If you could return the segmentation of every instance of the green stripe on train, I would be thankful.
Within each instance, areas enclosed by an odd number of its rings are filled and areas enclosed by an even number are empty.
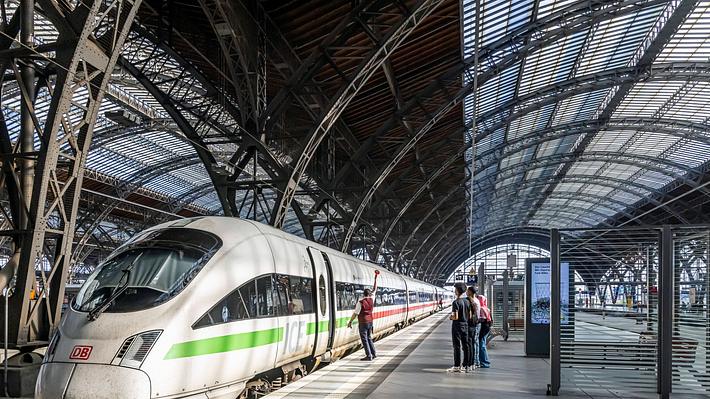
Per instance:
[[[336,319],[335,324],[335,328],[341,328],[346,327],[350,317],[344,317]],[[329,320],[325,320],[318,323],[318,333],[327,332],[328,330],[328,326]],[[307,324],[306,333],[307,335],[311,335],[316,333],[316,322],[310,322]],[[357,325],[357,320],[353,320],[353,325]]]
[[[210,354],[227,352],[236,350],[245,349],[272,344],[283,340],[284,334],[284,328],[273,328],[275,329],[262,330],[253,332],[233,334],[198,340],[184,342],[173,345],[166,355],[164,359],[173,359],[190,357]]]
[[[311,335],[316,333],[316,324],[318,324],[318,333],[325,332],[329,331],[329,325],[328,320],[327,320],[316,323],[314,322],[309,322],[307,325],[306,329],[306,333],[307,335]]]
[[[336,320],[336,328],[342,328],[347,326],[348,322],[350,319],[350,317],[343,317]],[[358,322],[356,318],[354,321],[353,319],[353,325],[356,325]]]

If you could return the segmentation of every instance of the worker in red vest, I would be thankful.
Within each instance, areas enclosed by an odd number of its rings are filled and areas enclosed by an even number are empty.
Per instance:
[[[364,289],[364,297],[357,302],[355,310],[348,323],[347,327],[351,329],[353,320],[357,317],[358,321],[359,333],[366,356],[361,359],[363,361],[370,361],[376,358],[376,354],[374,344],[372,339],[373,327],[374,298],[377,288],[377,279],[379,275],[379,271],[375,271],[374,285],[372,291],[368,288]]]

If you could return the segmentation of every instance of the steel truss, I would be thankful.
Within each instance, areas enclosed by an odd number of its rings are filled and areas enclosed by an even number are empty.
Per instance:
[[[389,163],[381,168],[373,184],[361,200],[344,240],[342,249],[347,250],[354,231],[358,224],[360,218],[378,189],[395,167],[416,145],[419,140],[451,109],[458,104],[473,91],[474,84],[473,73],[478,75],[477,82],[480,86],[526,57],[530,53],[551,44],[572,33],[586,30],[601,21],[636,12],[641,9],[662,3],[653,1],[624,1],[611,4],[603,2],[585,2],[551,14],[535,23],[526,25],[483,49],[479,55],[480,71],[472,71],[473,57],[468,58],[431,83],[404,106],[401,111],[384,123],[382,127],[375,132],[373,139],[364,144],[354,155],[355,159],[367,153],[374,144],[376,139],[415,113],[422,113],[426,117],[420,120],[412,119],[414,127],[412,136],[408,142],[401,145]],[[454,88],[463,74],[464,86],[458,90]],[[475,143],[487,137],[477,133]],[[442,104],[441,98],[446,99]]]
[[[383,4],[378,1],[362,5],[354,10],[351,16],[341,23],[345,35],[337,36],[341,32],[339,28],[325,40],[323,53],[316,53],[305,62],[303,67],[286,86],[287,89],[275,97],[271,104],[278,109],[292,87],[300,88],[306,80],[328,63],[343,80],[343,84],[326,108],[322,110],[321,115],[292,164],[290,176],[279,195],[271,223],[278,228],[282,227],[286,214],[295,195],[298,184],[317,149],[345,108],[371,76],[404,41],[423,19],[442,2],[437,0],[419,0],[410,10],[402,4],[397,5],[403,9],[397,14],[398,20],[391,21],[392,12],[382,12],[390,8],[391,4]],[[359,56],[360,62],[357,68],[349,72],[338,65],[341,60],[339,56],[339,47],[353,34],[352,29],[362,30],[372,41],[370,50]],[[370,30],[371,24],[379,27],[380,32]],[[342,60],[351,62],[352,54]],[[273,118],[274,113],[267,110],[267,115]],[[348,243],[350,238],[346,236]]]
[[[520,229],[508,227],[504,229],[499,229],[493,230],[488,234],[478,237],[472,242],[471,253],[476,253],[487,248],[500,244],[519,243],[533,245],[543,248],[549,248],[549,230],[545,229],[529,228]],[[457,266],[467,259],[469,251],[468,244],[468,236],[462,233],[455,241],[456,246],[448,247],[441,247],[434,256],[434,259],[441,259],[437,266],[433,266],[427,271],[420,275],[425,276],[431,276],[433,272],[432,269],[441,271],[430,281],[436,281],[443,284],[446,278],[454,272]],[[458,248],[450,251],[442,257],[440,253],[445,249]]]
[[[11,141],[3,122],[2,139],[17,165],[25,161],[34,163],[34,178],[24,169],[17,170],[4,160],[3,188],[18,209],[5,217],[12,225],[1,234],[13,237],[18,262],[14,292],[9,301],[9,325],[14,328],[8,332],[9,342],[16,347],[45,345],[59,321],[64,294],[64,285],[70,269],[71,251],[86,158],[100,104],[138,7],[142,1],[120,0],[109,3],[87,0],[78,2],[74,8],[65,3],[58,4],[48,0],[39,0],[42,12],[58,32],[57,42],[38,45],[31,40],[22,42],[21,50],[4,59],[5,70],[11,70],[20,89],[25,117],[21,135],[31,143],[38,136],[39,152]],[[51,105],[45,120],[40,120],[33,108],[35,93],[45,91],[51,95]],[[32,16],[35,11],[33,2],[23,2],[25,16]],[[40,266],[38,277],[34,271],[46,258],[50,263],[49,271]],[[12,23],[5,23],[3,31],[14,38]],[[30,30],[22,35],[32,35],[32,22],[25,21],[24,29]],[[30,291],[37,288],[37,300],[30,300]],[[36,81],[31,70],[39,71],[39,77]]]
[[[697,4],[699,0],[684,0],[679,2],[677,6],[666,19],[662,27],[656,34],[653,40],[638,59],[635,66],[638,70],[648,73],[658,66],[653,63]],[[629,81],[620,85],[608,95],[603,107],[598,113],[598,119],[603,120],[609,119],[616,109],[632,88],[635,82]],[[550,193],[554,191],[562,177],[568,172],[574,163],[570,162],[557,171],[545,193]],[[575,147],[573,152],[577,157],[583,154],[598,132],[587,134]],[[542,205],[544,200],[535,204],[526,217],[525,221],[529,220]],[[704,79],[697,77],[687,77],[686,81],[694,81]]]

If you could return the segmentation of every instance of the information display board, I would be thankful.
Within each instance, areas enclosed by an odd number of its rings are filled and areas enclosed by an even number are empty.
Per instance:
[[[549,257],[540,259],[526,259],[526,285],[525,350],[527,356],[548,356],[549,352],[551,297],[551,269]],[[560,286],[561,296],[561,324],[569,324],[569,289],[570,285],[569,266],[568,262],[560,262],[561,282]]]
[[[550,325],[551,272],[549,260],[534,260],[531,262],[530,283],[530,323]],[[561,312],[562,316],[561,321],[562,324],[567,324],[569,319],[569,295],[564,293],[569,293],[569,264],[565,262],[561,262],[560,266],[561,270],[561,298]]]

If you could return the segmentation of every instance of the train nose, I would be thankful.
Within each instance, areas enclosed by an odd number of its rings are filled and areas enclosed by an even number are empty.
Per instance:
[[[107,399],[150,398],[151,390],[150,380],[147,374],[140,370],[117,366],[96,364],[58,363],[44,363],[40,370],[35,392],[35,398],[42,399],[53,399],[62,398],[66,399],[83,398]]]

